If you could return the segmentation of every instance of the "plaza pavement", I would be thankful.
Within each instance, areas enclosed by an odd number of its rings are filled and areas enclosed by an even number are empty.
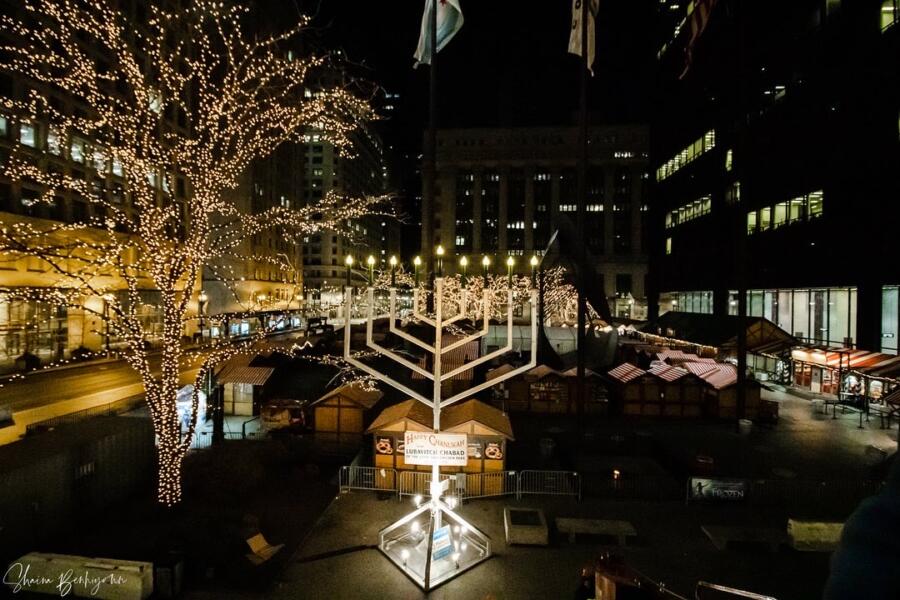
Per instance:
[[[796,507],[686,505],[683,501],[650,502],[534,496],[517,501],[513,496],[469,501],[460,508],[462,516],[484,531],[492,540],[494,557],[426,595],[376,549],[378,531],[413,509],[411,501],[360,491],[338,495],[272,582],[259,592],[241,591],[191,592],[186,598],[197,600],[217,598],[332,599],[537,599],[571,598],[581,569],[609,550],[623,555],[632,567],[687,597],[693,597],[693,587],[699,579],[746,589],[784,600],[819,599],[828,573],[828,553],[799,553],[785,546],[777,553],[754,547],[717,551],[699,528],[703,525],[738,525],[784,529],[788,516],[803,516]],[[880,421],[872,420],[859,429],[857,415],[839,415],[837,420],[820,413],[806,400],[781,392],[764,391],[764,397],[780,402],[780,420],[776,426],[755,426],[749,435],[739,435],[731,425],[706,422],[597,420],[588,430],[599,436],[613,431],[639,431],[661,442],[665,448],[689,458],[696,452],[708,452],[716,456],[717,470],[736,475],[774,479],[860,480],[871,477],[871,468],[896,449],[897,429],[880,429]],[[558,515],[630,520],[638,530],[638,542],[625,548],[604,545],[597,540],[572,543],[555,535],[549,547],[506,546],[501,512],[506,505],[539,507],[545,510],[549,522]],[[571,438],[574,424],[544,419],[536,431],[523,432],[516,443],[533,444],[544,429],[561,439]],[[846,518],[845,508],[831,517]]]

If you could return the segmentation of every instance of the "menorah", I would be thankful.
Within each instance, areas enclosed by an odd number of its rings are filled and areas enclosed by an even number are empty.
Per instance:
[[[354,366],[433,409],[433,433],[440,433],[442,409],[525,372],[535,367],[538,335],[537,292],[533,289],[530,296],[531,351],[528,363],[499,376],[444,399],[441,384],[513,350],[513,321],[514,293],[508,289],[506,302],[507,338],[505,346],[445,372],[442,359],[444,354],[485,337],[489,332],[492,304],[490,290],[485,289],[480,304],[482,323],[480,330],[444,345],[444,329],[469,318],[477,323],[477,308],[470,312],[467,287],[463,287],[449,299],[444,297],[444,279],[438,276],[434,282],[433,315],[423,312],[420,300],[421,290],[416,286],[413,291],[412,320],[428,325],[435,330],[434,343],[430,344],[398,327],[396,309],[397,289],[390,287],[388,315],[375,316],[375,289],[368,289],[366,345],[369,349],[388,358],[432,382],[431,399],[351,355],[351,325],[348,317],[344,330],[344,360]],[[455,512],[456,499],[442,499],[443,494],[449,487],[449,480],[441,481],[439,461],[433,461],[429,488],[430,501],[418,503],[417,509],[380,531],[379,549],[408,576],[427,591],[491,557],[490,539]],[[431,371],[374,341],[374,320],[388,317],[390,332],[433,356]],[[349,316],[352,300],[352,288],[346,287],[345,300]],[[423,529],[417,519],[428,513],[428,527]]]

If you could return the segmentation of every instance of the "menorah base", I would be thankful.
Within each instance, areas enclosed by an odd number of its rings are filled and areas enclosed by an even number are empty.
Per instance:
[[[490,541],[483,533],[464,520],[447,505],[439,500],[432,500],[425,503],[416,510],[382,530],[379,535],[379,550],[426,592],[450,580],[491,557]]]

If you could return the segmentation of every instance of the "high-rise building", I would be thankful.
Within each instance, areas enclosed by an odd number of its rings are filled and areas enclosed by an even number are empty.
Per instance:
[[[848,347],[890,353],[898,352],[898,289],[900,269],[891,257],[900,216],[900,180],[895,172],[900,158],[900,5],[897,0],[794,0],[720,0],[716,3],[661,1],[659,22],[676,25],[659,44],[657,113],[652,127],[654,198],[652,281],[659,292],[659,310],[737,315],[741,290],[746,290],[747,315],[766,317],[811,346],[823,348]],[[704,32],[694,36],[701,6],[712,6]]]
[[[434,209],[434,242],[457,256],[466,255],[488,256],[502,270],[508,256],[516,257],[516,271],[528,273],[530,256],[542,254],[563,218],[575,222],[577,211],[577,129],[573,127],[530,127],[493,129],[450,129],[438,131],[436,198]],[[645,279],[647,271],[648,240],[646,234],[649,205],[647,196],[649,139],[646,126],[610,126],[590,128],[587,179],[586,231],[589,254],[598,262],[597,270],[601,273],[614,315],[642,319],[646,313]]]
[[[341,302],[340,289],[346,283],[347,273],[346,258],[352,255],[354,262],[351,271],[352,285],[365,285],[370,271],[366,261],[370,255],[375,258],[375,270],[385,269],[390,257],[399,253],[399,223],[393,218],[370,215],[346,223],[346,233],[327,230],[312,235],[305,241],[303,249],[303,265],[306,303],[313,309],[323,308]],[[321,131],[311,130],[305,135],[305,171],[303,197],[305,202],[314,203],[332,192],[346,197],[380,196],[386,193],[390,175],[381,137],[372,126],[364,126],[351,134],[351,145],[343,154]],[[346,75],[339,71],[326,71],[319,77],[322,84],[341,85]],[[392,95],[384,100],[393,110]]]

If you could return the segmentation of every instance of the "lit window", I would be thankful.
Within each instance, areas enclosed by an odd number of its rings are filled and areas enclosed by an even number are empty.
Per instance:
[[[809,218],[812,219],[821,217],[823,213],[823,192],[820,190],[809,194]]]
[[[671,256],[672,252],[672,245],[673,247],[672,238],[670,237],[666,239],[666,254]]]
[[[730,172],[733,168],[733,150],[729,148],[726,152],[725,169]]]
[[[117,158],[112,159],[112,171],[114,175],[121,177],[123,176],[123,169],[121,161]]]
[[[900,20],[900,0],[884,0],[881,9],[881,24],[882,32],[895,24]]]
[[[37,148],[38,143],[37,140],[37,126],[29,123],[22,123],[20,126],[20,143],[33,148]]]
[[[657,170],[657,181],[661,181],[669,177],[688,164],[714,148],[716,143],[716,135],[714,130],[710,130],[700,138],[677,154],[676,156],[661,166]]]
[[[777,228],[782,226],[786,224],[787,220],[788,210],[788,202],[783,202],[778,204],[774,206],[773,228]]]
[[[62,155],[62,146],[59,132],[56,127],[51,126],[48,131],[47,138],[47,147],[50,152],[56,155]]]
[[[466,240],[464,236],[456,236],[455,241],[455,245],[458,247],[464,246],[466,244]]]
[[[726,189],[725,196],[725,200],[727,204],[735,204],[741,202],[741,184],[738,180]]]
[[[800,196],[802,197],[795,198],[790,201],[790,207],[789,222],[793,223],[805,220],[806,212],[806,196]]]
[[[87,148],[87,144],[86,140],[77,137],[73,137],[71,145],[70,156],[73,161],[84,163]]]
[[[9,123],[8,119],[4,116],[0,115],[0,137],[8,137],[9,133]]]
[[[105,173],[107,166],[107,160],[105,154],[100,150],[94,150],[93,156],[94,168],[100,173]]]
[[[750,211],[747,216],[747,230],[748,234],[753,234],[757,232],[758,219],[758,215],[756,211]]]
[[[765,231],[771,228],[771,207],[765,207],[760,210],[759,217],[759,227],[760,231]]]

